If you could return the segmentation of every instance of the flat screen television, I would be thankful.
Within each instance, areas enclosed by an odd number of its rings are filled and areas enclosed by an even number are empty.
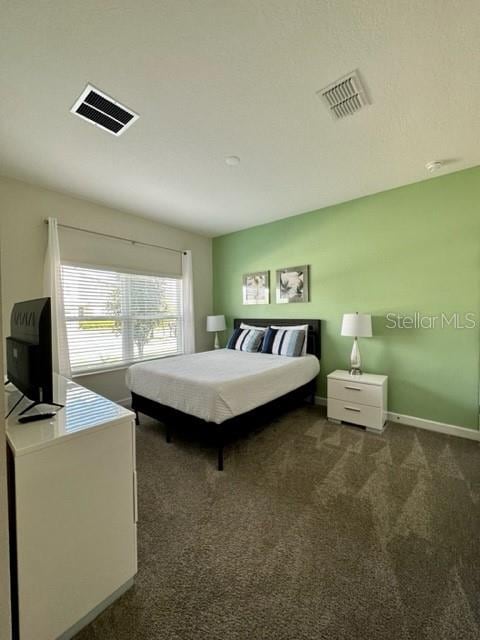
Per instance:
[[[10,335],[6,340],[7,377],[9,382],[13,383],[21,393],[31,400],[31,404],[20,413],[24,413],[37,404],[55,404],[53,396],[52,344],[51,321],[51,299],[47,297],[15,303],[11,312]]]

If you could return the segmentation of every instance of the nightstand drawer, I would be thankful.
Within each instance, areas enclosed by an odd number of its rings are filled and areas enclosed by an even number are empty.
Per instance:
[[[352,382],[328,378],[328,399],[332,398],[365,405],[369,405],[375,407],[382,407],[383,394],[383,390],[382,386],[360,383],[356,383],[353,378]]]
[[[384,413],[380,407],[376,407],[348,402],[334,399],[329,396],[328,403],[328,418],[365,426],[372,429],[382,430],[384,425],[385,417]]]

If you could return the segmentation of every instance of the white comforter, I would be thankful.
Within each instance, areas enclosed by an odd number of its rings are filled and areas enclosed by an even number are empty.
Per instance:
[[[315,356],[289,357],[258,353],[249,353],[226,349],[217,350],[150,361],[133,365],[128,369],[126,378],[128,389],[137,394],[205,420],[219,424],[228,419],[246,412],[285,394],[307,383],[318,375],[320,368],[319,361]]]

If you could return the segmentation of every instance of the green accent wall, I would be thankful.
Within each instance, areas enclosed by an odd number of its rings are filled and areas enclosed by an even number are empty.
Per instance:
[[[323,321],[321,371],[318,383],[318,394],[326,397],[326,374],[337,368],[348,368],[352,339],[339,336],[343,312],[367,312],[373,315],[374,338],[359,340],[364,371],[389,375],[389,411],[470,428],[478,430],[479,372],[479,329],[456,329],[452,327],[431,329],[387,329],[386,313],[437,315],[474,313],[478,323],[480,301],[480,167],[466,170],[215,238],[213,242],[214,292],[215,313],[225,313],[230,327],[234,317],[254,317],[319,318]],[[310,264],[310,303],[275,304],[275,269],[301,264]],[[242,274],[257,270],[270,270],[271,303],[267,305],[242,305]]]

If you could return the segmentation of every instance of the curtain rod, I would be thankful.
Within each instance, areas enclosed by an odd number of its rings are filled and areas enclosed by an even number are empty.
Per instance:
[[[173,252],[181,254],[185,253],[184,251],[163,246],[155,244],[136,240],[114,235],[98,232],[87,229],[59,223],[57,223],[57,226],[63,228],[82,232],[100,236],[121,241],[125,241],[134,245],[139,245],[151,247]],[[48,224],[48,220],[46,218],[43,223]]]

